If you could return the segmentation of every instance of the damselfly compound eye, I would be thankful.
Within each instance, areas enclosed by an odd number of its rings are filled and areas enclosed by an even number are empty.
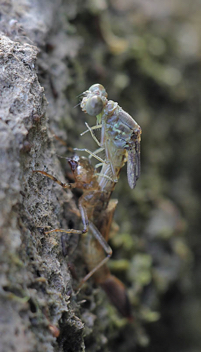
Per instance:
[[[106,97],[107,99],[107,93],[104,87],[100,84],[96,84],[92,85],[89,89],[90,92],[96,94],[96,95],[100,95]]]
[[[96,95],[88,99],[88,101],[86,103],[85,109],[88,114],[92,116],[98,116],[96,115],[100,114],[103,109],[104,105],[102,100],[100,96],[96,96]]]

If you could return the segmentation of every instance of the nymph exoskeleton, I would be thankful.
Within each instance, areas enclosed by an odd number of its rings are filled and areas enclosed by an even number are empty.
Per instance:
[[[97,174],[95,168],[90,164],[89,160],[83,157],[74,156],[73,158],[67,158],[75,178],[75,183],[63,183],[53,176],[41,170],[34,170],[34,172],[40,173],[50,178],[66,189],[79,188],[83,189],[83,194],[80,198],[78,203],[83,225],[83,230],[67,229],[54,229],[45,233],[58,232],[81,234],[82,240],[83,256],[89,270],[89,272],[80,283],[79,288],[93,275],[95,282],[101,285],[108,295],[113,304],[115,305],[122,315],[132,321],[131,309],[125,287],[121,281],[111,274],[106,264],[112,253],[110,246],[108,244],[109,234],[114,212],[117,204],[117,200],[110,200],[110,198],[116,183],[112,181],[110,176],[111,170],[109,164],[104,163],[100,175]],[[116,165],[117,175],[117,179],[125,161],[125,156],[122,152],[117,159],[119,164]]]
[[[116,182],[117,178],[117,172],[115,167],[116,159],[115,161],[116,155],[115,150],[124,150],[127,154],[127,176],[129,185],[133,190],[140,175],[140,152],[141,128],[134,119],[115,102],[107,99],[107,94],[104,87],[99,84],[95,84],[82,94],[84,95],[80,105],[82,110],[92,116],[96,116],[97,120],[97,125],[92,127],[87,127],[98,144],[100,148],[92,154],[96,154],[104,149],[106,155],[105,162],[110,164],[111,167],[113,180]],[[99,128],[101,128],[101,139],[99,143],[92,131]]]

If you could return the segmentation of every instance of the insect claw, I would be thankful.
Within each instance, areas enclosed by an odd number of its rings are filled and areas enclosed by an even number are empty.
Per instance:
[[[83,132],[79,135],[82,136],[88,132],[90,131],[88,130],[87,130]]]

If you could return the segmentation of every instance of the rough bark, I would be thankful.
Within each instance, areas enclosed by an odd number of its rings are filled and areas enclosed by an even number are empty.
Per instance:
[[[73,218],[72,213],[68,212],[69,202],[72,211],[74,206],[71,200],[72,196],[68,192],[64,193],[59,188],[36,174],[33,174],[33,170],[45,168],[64,180],[52,141],[47,118],[47,94],[51,105],[49,117],[53,116],[53,93],[45,92],[38,80],[38,73],[41,69],[44,74],[46,83],[50,80],[50,66],[54,60],[55,67],[62,68],[60,86],[68,85],[69,78],[65,68],[61,63],[61,58],[49,59],[44,50],[53,23],[61,14],[58,10],[60,2],[33,3],[17,1],[13,3],[5,2],[1,3],[2,17],[1,27],[0,58],[1,81],[0,90],[1,109],[0,116],[0,138],[1,150],[0,154],[1,170],[1,210],[0,214],[1,232],[1,351],[51,351],[62,350],[80,351],[84,349],[83,340],[83,324],[77,316],[75,307],[69,301],[72,289],[70,276],[66,259],[62,255],[59,236],[45,235],[43,228],[50,227],[68,227],[68,220]],[[58,105],[64,104],[64,98],[59,93]],[[60,335],[56,344],[57,329],[60,329]],[[76,52],[76,39],[73,48],[68,50]],[[37,62],[37,55],[41,56]]]

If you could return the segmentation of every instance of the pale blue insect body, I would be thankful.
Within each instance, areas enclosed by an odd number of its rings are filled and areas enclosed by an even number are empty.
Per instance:
[[[99,84],[93,84],[84,94],[84,98],[82,99],[81,106],[82,110],[92,116],[96,116],[97,120],[97,126],[92,127],[90,131],[92,134],[92,130],[101,127],[101,140],[99,144],[100,147],[105,150],[106,155],[106,159],[105,161],[110,163],[113,176],[116,180],[116,155],[115,148],[119,150],[127,150],[127,174],[129,186],[134,189],[136,182],[140,175],[140,150],[141,128],[133,118],[118,105],[118,103],[107,99],[107,93],[104,87]]]

